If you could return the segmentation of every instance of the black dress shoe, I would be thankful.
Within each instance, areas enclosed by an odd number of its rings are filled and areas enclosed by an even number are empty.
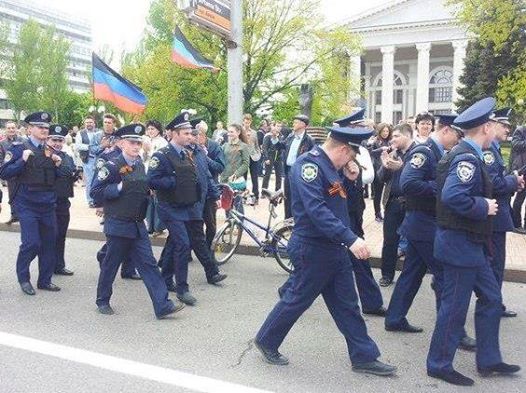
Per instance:
[[[22,290],[25,294],[30,295],[32,296],[36,294],[36,293],[31,283],[29,282],[24,282],[19,284]]]
[[[190,292],[184,292],[186,293],[176,295],[179,300],[185,304],[190,306],[194,306],[196,304],[197,300],[195,297],[190,294]]]
[[[165,319],[169,316],[182,310],[185,306],[184,304],[180,302],[176,302],[175,304],[173,303],[171,303],[171,305],[169,309],[164,312],[160,313],[162,314],[157,315],[157,319],[162,320],[160,319]]]
[[[383,287],[387,287],[391,285],[393,283],[393,279],[388,279],[390,278],[381,277],[379,281],[379,285]]]
[[[474,380],[465,376],[462,374],[454,370],[446,372],[435,372],[429,371],[427,372],[428,376],[435,378],[440,379],[451,384],[461,386],[471,386],[474,384]]]
[[[411,333],[419,333],[423,332],[423,329],[419,327],[414,326],[408,323],[402,326],[385,326],[385,330],[388,331],[395,331]]]
[[[363,310],[363,314],[369,315],[378,316],[384,317],[386,313],[386,309],[382,306],[381,307],[375,310]]]
[[[209,284],[216,284],[222,281],[227,278],[227,276],[226,274],[218,273],[206,279]]]
[[[276,350],[271,350],[266,348],[262,346],[256,341],[254,341],[254,343],[256,347],[261,353],[264,357],[267,363],[274,365],[280,365],[280,366],[289,364],[289,361],[286,357],[281,354]]]
[[[371,374],[381,376],[388,376],[392,375],[396,372],[397,368],[396,367],[376,360],[377,361],[361,363],[353,364],[352,369],[355,372]]]
[[[466,351],[475,352],[476,350],[476,340],[473,338],[468,336],[464,336],[461,340],[459,344],[459,348]]]
[[[115,313],[111,306],[109,305],[100,305],[102,306],[98,306],[98,311],[100,314],[107,315],[114,315]]]
[[[520,366],[516,365],[507,364],[507,363],[502,362],[495,365],[487,367],[481,368],[477,368],[477,369],[480,374],[480,375],[485,377],[491,375],[492,373],[507,374],[512,374],[517,372],[521,370]]]
[[[56,276],[57,275],[71,276],[75,273],[74,272],[69,270],[65,268],[55,271]]]
[[[44,290],[53,292],[57,292],[61,290],[62,289],[58,286],[52,283],[48,283],[50,284],[42,285],[37,285],[37,288],[41,290]]]
[[[131,275],[121,275],[121,278],[124,279],[136,280],[140,280],[142,279],[140,275],[138,273],[134,273]]]
[[[504,311],[503,309],[502,316],[504,318],[512,318],[517,317],[517,313],[514,311],[509,310],[505,309]]]

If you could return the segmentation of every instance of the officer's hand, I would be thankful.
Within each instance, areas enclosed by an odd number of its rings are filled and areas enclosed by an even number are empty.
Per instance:
[[[23,151],[22,157],[23,161],[27,162],[27,161],[29,157],[30,156],[34,154],[32,150],[28,149],[27,149]]]
[[[525,180],[523,175],[521,176],[517,175],[518,187],[518,191],[522,191],[525,187]]]
[[[361,260],[365,260],[369,258],[370,256],[370,252],[364,240],[360,238],[358,238],[349,248],[355,257]]]
[[[104,213],[103,212],[103,208],[101,207],[97,207],[95,210],[96,216],[99,217],[103,217]]]
[[[57,167],[61,165],[62,161],[61,157],[55,154],[52,154],[51,158],[54,162]]]
[[[389,154],[386,149],[381,153],[380,157],[383,168],[384,167],[388,169],[389,169],[388,163],[390,159]]]
[[[400,169],[402,167],[403,163],[401,159],[397,159],[389,158],[388,163],[388,169],[393,170],[391,171],[396,171]]]
[[[359,172],[359,168],[355,161],[349,161],[344,168],[343,171],[344,174],[349,180],[354,181],[358,178]]]
[[[498,205],[495,199],[491,199],[485,198],[487,203],[488,203],[488,216],[493,216],[497,214],[498,209]]]

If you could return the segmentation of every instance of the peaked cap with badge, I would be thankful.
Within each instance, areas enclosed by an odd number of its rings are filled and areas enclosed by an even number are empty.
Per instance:
[[[51,115],[47,112],[35,112],[25,117],[24,122],[30,125],[46,128],[49,128],[51,123],[52,119]]]

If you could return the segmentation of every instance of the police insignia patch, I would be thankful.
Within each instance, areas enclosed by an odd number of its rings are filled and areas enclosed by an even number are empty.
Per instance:
[[[311,182],[317,178],[318,172],[318,167],[316,164],[310,163],[305,163],[307,164],[303,164],[301,174],[303,179],[307,182]]]
[[[466,161],[462,161],[458,163],[457,168],[457,175],[460,180],[464,183],[467,183],[472,180],[475,170],[475,166],[471,163]]]
[[[427,158],[424,154],[420,153],[415,153],[412,157],[410,163],[411,167],[415,168],[416,169],[421,168],[424,164]]]
[[[42,113],[41,115],[41,119],[43,120],[47,120],[48,116],[47,113]]]
[[[9,152],[6,152],[4,159],[4,163],[5,163],[9,162],[12,158],[13,156],[12,152],[8,151]]]
[[[62,128],[59,126],[56,127],[56,132],[61,133],[62,132]]]
[[[103,166],[99,171],[97,175],[98,180],[102,181],[108,178],[108,177],[110,173],[107,167]]]
[[[97,158],[96,165],[96,169],[100,170],[104,165],[106,161],[104,159],[100,158],[98,160]]]
[[[142,128],[141,126],[136,126],[135,129],[135,133],[138,134],[141,132]]]
[[[184,115],[184,120],[187,121],[189,120],[189,115],[190,114],[186,113]]]
[[[484,161],[486,164],[487,165],[491,165],[495,162],[495,158],[494,154],[490,151],[485,151],[483,154]]]
[[[160,162],[158,158],[156,157],[154,157],[150,160],[149,165],[149,169],[156,169],[159,165]]]

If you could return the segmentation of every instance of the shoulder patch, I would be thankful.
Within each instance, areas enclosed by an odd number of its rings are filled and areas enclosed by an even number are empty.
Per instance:
[[[301,175],[303,179],[307,182],[311,182],[317,178],[319,169],[317,165],[313,163],[306,163],[302,165]]]
[[[156,169],[159,165],[160,162],[158,158],[154,156],[154,158],[153,156],[149,162],[149,168],[152,169]]]
[[[11,151],[7,151],[4,158],[4,163],[6,163],[10,161],[11,161],[12,157],[13,157],[13,153]]]
[[[98,180],[103,181],[107,179],[110,174],[110,173],[109,169],[105,166],[103,166],[99,171],[97,175]]]
[[[494,154],[490,151],[484,151],[483,154],[483,158],[486,165],[490,166],[495,162],[495,158]]]
[[[462,161],[457,164],[457,176],[460,180],[461,182],[466,183],[470,182],[472,180],[475,170],[475,165],[467,161]]]
[[[96,162],[96,169],[99,170],[103,167],[106,162],[107,161],[102,158],[98,158]]]
[[[420,153],[416,152],[418,153],[414,153],[411,159],[410,164],[412,168],[417,169],[422,167],[423,166],[427,159],[426,155],[422,153]]]

